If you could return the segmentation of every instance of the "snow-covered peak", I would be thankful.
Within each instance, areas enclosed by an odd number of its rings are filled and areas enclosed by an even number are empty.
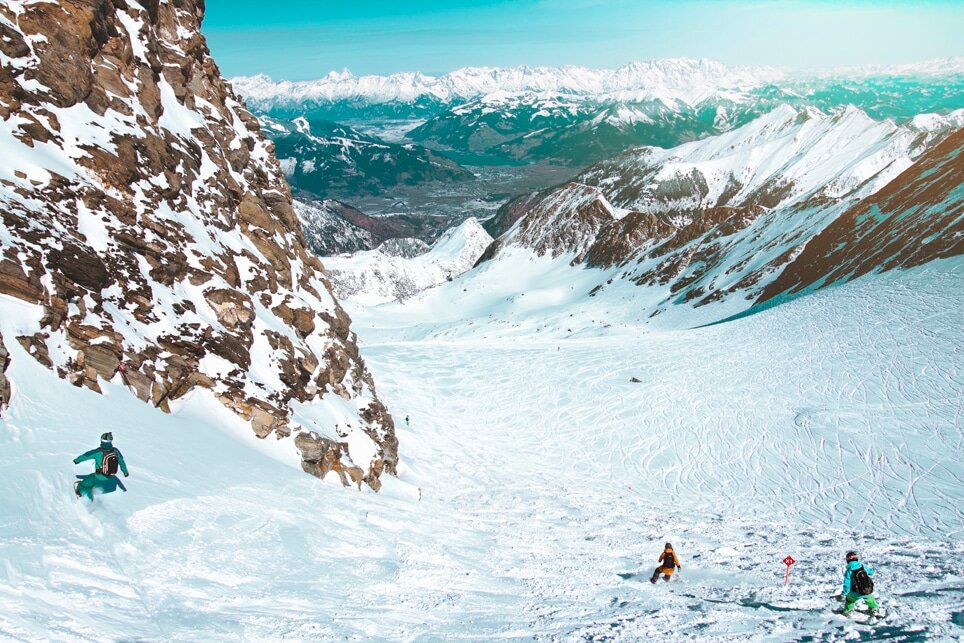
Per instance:
[[[964,128],[964,108],[953,111],[946,115],[932,114],[924,114],[918,115],[912,118],[908,125],[913,128],[924,132],[943,131]]]
[[[759,204],[770,208],[820,196],[836,200],[848,196],[861,199],[879,189],[911,164],[926,148],[925,143],[959,123],[962,114],[920,116],[910,125],[899,126],[891,121],[875,121],[857,107],[847,106],[827,114],[811,106],[800,110],[784,104],[739,129],[667,150],[653,147],[640,148],[589,169],[579,180],[602,187],[615,205],[644,212],[664,212],[721,205]]]
[[[960,75],[964,74],[964,56],[941,57],[913,63],[895,64],[877,64],[845,67],[806,73],[818,76],[831,77],[856,77],[909,76],[938,77]]]
[[[782,77],[782,73],[770,68],[729,67],[713,61],[679,58],[632,63],[614,70],[585,68],[576,66],[550,67],[515,67],[511,68],[475,67],[463,68],[437,77],[409,72],[383,76],[355,76],[347,71],[331,73],[316,81],[272,81],[264,75],[236,78],[231,81],[238,92],[258,104],[288,105],[301,103],[361,99],[374,103],[410,102],[426,95],[446,102],[467,100],[499,92],[514,94],[531,92],[591,96],[617,96],[642,100],[652,98],[693,102],[722,91],[748,89]]]

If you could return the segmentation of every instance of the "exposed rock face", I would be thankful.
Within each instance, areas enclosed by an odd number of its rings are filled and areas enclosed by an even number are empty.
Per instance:
[[[5,373],[9,365],[9,354],[3,342],[3,337],[0,333],[0,413],[6,407],[10,399],[11,389],[10,384],[6,377]]]
[[[618,278],[661,289],[662,300],[650,313],[657,314],[674,304],[703,305],[737,296],[745,307],[788,290],[799,291],[813,284],[826,285],[874,270],[918,263],[961,252],[959,212],[960,161],[956,160],[955,133],[948,142],[939,142],[964,119],[964,110],[946,116],[921,117],[904,126],[874,121],[852,107],[828,115],[811,108],[800,112],[786,106],[734,132],[670,149],[640,148],[589,168],[569,184],[516,199],[500,210],[501,224],[516,221],[485,253],[480,261],[496,258],[504,248],[517,245],[543,255],[572,257],[571,263],[606,269],[619,268]]]
[[[200,33],[203,1],[64,0],[56,3],[0,3],[0,145],[4,159],[0,172],[0,292],[43,307],[41,326],[16,338],[34,357],[77,385],[99,390],[101,381],[120,377],[139,398],[165,410],[195,387],[209,388],[222,403],[248,419],[259,437],[300,435],[291,448],[329,439],[342,444],[322,465],[305,454],[304,469],[315,474],[359,468],[362,480],[376,488],[382,471],[393,473],[398,451],[391,417],[378,400],[344,312],[334,298],[320,261],[307,250],[282,172],[256,121],[223,81]],[[325,396],[337,396],[345,425],[372,442],[371,457],[357,463],[334,427],[292,424],[291,405],[326,406]]]

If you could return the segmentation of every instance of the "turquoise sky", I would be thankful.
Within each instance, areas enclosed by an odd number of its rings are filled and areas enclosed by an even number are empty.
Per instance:
[[[339,0],[207,0],[207,14],[203,27],[214,56],[226,76],[266,73],[276,79],[302,80],[320,77],[331,70],[347,68],[357,74],[418,70],[437,74],[465,66],[495,66],[576,64],[592,67],[614,67],[629,61],[679,56],[712,58],[728,64],[766,64],[778,66],[823,66],[907,62],[964,54],[964,1],[754,0],[732,1],[716,0]]]

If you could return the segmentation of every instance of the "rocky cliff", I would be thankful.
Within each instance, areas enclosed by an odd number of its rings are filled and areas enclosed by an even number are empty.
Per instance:
[[[192,389],[207,389],[223,404],[250,421],[257,436],[293,439],[306,471],[322,476],[334,470],[342,479],[379,488],[381,473],[394,471],[397,448],[392,418],[378,399],[345,314],[333,296],[320,261],[307,250],[282,172],[256,121],[222,79],[200,32],[204,0],[62,0],[58,2],[16,2],[0,1],[0,269],[0,307],[15,298],[42,307],[42,320],[15,338],[31,355],[76,385],[99,391],[104,380],[123,381],[140,399],[168,412]]]

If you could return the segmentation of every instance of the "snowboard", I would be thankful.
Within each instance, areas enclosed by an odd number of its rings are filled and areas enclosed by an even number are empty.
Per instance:
[[[842,609],[835,610],[835,612],[854,621],[866,624],[874,624],[884,619],[888,616],[888,612],[884,609],[878,609],[875,615],[866,607],[856,608],[849,613],[845,615]]]

